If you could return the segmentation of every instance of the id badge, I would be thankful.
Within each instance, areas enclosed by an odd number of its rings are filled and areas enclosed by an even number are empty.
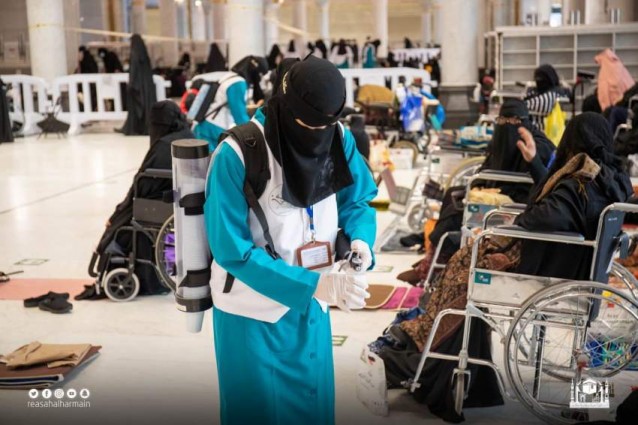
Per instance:
[[[313,241],[297,249],[296,254],[298,264],[306,269],[313,270],[325,267],[331,266],[333,263],[331,247],[330,243],[324,242]]]

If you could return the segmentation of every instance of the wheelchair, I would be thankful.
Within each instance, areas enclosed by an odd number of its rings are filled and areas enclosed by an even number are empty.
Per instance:
[[[517,226],[508,225],[491,227],[489,223],[518,215],[521,211],[520,206],[502,208],[488,212],[484,217],[483,230],[473,241],[466,309],[449,309],[441,311],[435,319],[414,378],[405,382],[404,386],[413,392],[420,386],[419,380],[427,358],[458,362],[453,375],[453,396],[456,413],[461,413],[471,377],[467,368],[469,364],[490,367],[495,373],[500,389],[508,398],[522,402],[527,409],[546,423],[563,424],[608,418],[609,414],[630,391],[631,379],[635,384],[637,376],[624,370],[638,359],[638,305],[635,280],[627,278],[627,290],[608,286],[608,277],[615,256],[627,257],[629,238],[622,228],[625,213],[638,213],[638,205],[617,203],[609,206],[601,214],[595,239],[590,241],[578,234],[532,232]],[[497,236],[583,246],[594,249],[589,281],[578,281],[487,270],[477,268],[478,247],[484,239]],[[483,321],[497,332],[503,345],[504,374],[494,362],[467,356],[470,337],[470,323],[473,318]],[[438,353],[430,348],[442,318],[447,315],[464,316],[464,329],[461,349],[457,355]]]
[[[137,174],[134,181],[133,217],[129,224],[116,229],[112,240],[108,247],[101,253],[95,251],[92,256],[89,267],[89,275],[96,278],[96,293],[103,293],[110,299],[117,302],[125,302],[134,299],[140,291],[140,280],[136,271],[140,266],[151,266],[161,285],[171,291],[175,290],[176,269],[174,248],[175,244],[174,232],[173,205],[165,200],[140,198],[137,193],[141,179],[167,179],[172,180],[172,170],[154,169],[148,169]],[[139,249],[140,238],[146,239],[152,248],[152,260],[140,258]],[[117,241],[126,233],[130,234],[131,246],[130,252],[126,253],[118,246]]]

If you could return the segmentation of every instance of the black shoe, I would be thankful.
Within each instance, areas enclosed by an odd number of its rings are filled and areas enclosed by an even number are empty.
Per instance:
[[[73,298],[76,300],[97,300],[101,299],[106,298],[106,296],[103,291],[98,294],[96,288],[96,283],[89,285],[84,285],[84,291]]]
[[[48,292],[48,293],[37,297],[29,298],[24,300],[24,307],[29,308],[38,307],[39,303],[46,299],[50,297],[57,297],[61,298],[65,300],[68,299],[69,295],[68,293],[62,293]]]
[[[47,311],[56,314],[61,314],[66,313],[71,311],[73,307],[72,304],[67,301],[66,298],[59,296],[55,296],[51,297],[47,297],[38,304],[38,308],[44,311]]]

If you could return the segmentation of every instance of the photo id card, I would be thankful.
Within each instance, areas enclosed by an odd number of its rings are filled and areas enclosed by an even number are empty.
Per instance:
[[[299,265],[310,270],[331,266],[333,262],[330,243],[326,242],[322,242],[314,241],[316,242],[311,242],[297,249],[296,253],[297,259]]]

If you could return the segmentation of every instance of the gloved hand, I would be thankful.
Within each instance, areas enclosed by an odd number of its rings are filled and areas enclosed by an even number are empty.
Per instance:
[[[351,243],[351,251],[354,253],[358,253],[360,258],[362,262],[361,273],[365,273],[372,265],[372,253],[370,248],[367,243],[361,240],[353,240]]]
[[[353,309],[361,309],[366,305],[365,300],[371,296],[367,291],[368,285],[366,275],[356,275],[344,273],[339,273],[334,269],[329,272],[322,273],[318,282],[314,297],[329,304],[335,305],[339,308],[347,312]]]

